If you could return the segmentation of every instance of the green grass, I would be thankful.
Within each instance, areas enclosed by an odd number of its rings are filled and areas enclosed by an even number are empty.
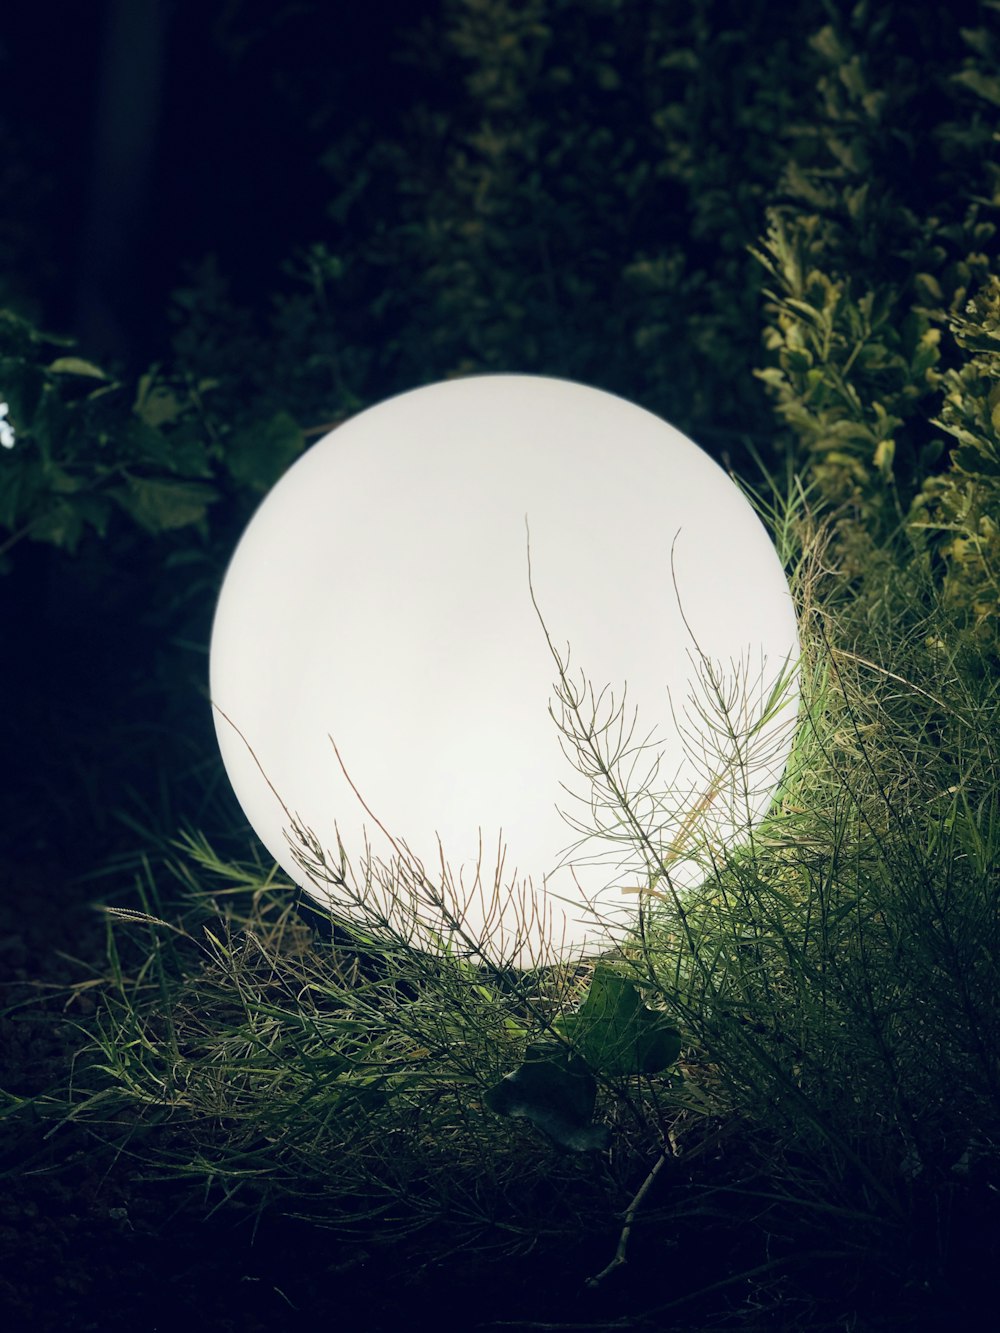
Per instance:
[[[842,1294],[874,1268],[888,1286],[949,1308],[989,1259],[980,1217],[996,1222],[1000,1166],[1000,917],[998,913],[1000,721],[995,657],[950,621],[921,553],[887,548],[851,583],[830,566],[825,529],[795,491],[770,514],[799,608],[802,644],[800,729],[778,804],[742,849],[723,855],[707,847],[706,881],[696,890],[675,887],[668,857],[648,840],[637,848],[651,874],[636,933],[609,957],[684,1034],[679,1065],[659,1076],[599,1077],[598,1114],[613,1130],[607,1154],[560,1153],[524,1123],[490,1113],[482,1095],[585,996],[590,966],[515,971],[449,950],[437,957],[415,948],[413,936],[373,919],[315,931],[274,869],[255,860],[222,858],[198,832],[155,846],[135,873],[134,909],[108,909],[107,970],[80,983],[98,1004],[80,1025],[72,1081],[32,1098],[9,1098],[8,1115],[77,1124],[143,1171],[191,1183],[210,1207],[284,1211],[368,1242],[443,1228],[465,1247],[525,1252],[546,1241],[572,1246],[578,1235],[613,1234],[651,1168],[662,1176],[627,1220],[652,1223],[675,1245],[687,1234],[743,1235],[741,1251],[690,1280],[724,1302],[751,1288],[765,1307],[832,1270]],[[618,780],[607,732],[563,714],[566,733],[606,779],[604,810],[643,839],[642,795]],[[661,1317],[696,1298],[694,1288],[646,1305]],[[727,710],[708,677],[702,719]],[[804,1303],[803,1327],[821,1327],[818,1295]]]

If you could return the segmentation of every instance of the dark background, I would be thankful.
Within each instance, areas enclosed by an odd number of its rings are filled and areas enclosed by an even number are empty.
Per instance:
[[[332,186],[318,159],[347,128],[364,123],[372,137],[391,130],[403,111],[426,87],[419,70],[398,61],[398,33],[423,19],[433,21],[440,7],[431,0],[303,5],[257,0],[99,0],[35,4],[12,0],[0,21],[0,130],[22,169],[14,210],[22,273],[6,275],[17,293],[35,305],[45,327],[76,334],[92,358],[123,357],[135,369],[165,354],[167,297],[183,278],[186,265],[221,254],[237,300],[252,302],[271,290],[293,245],[331,234],[325,212]]]
[[[352,249],[362,238],[327,215],[337,183],[322,165],[323,154],[347,132],[371,141],[396,131],[414,97],[435,92],[418,69],[398,62],[399,32],[438,10],[397,0],[301,5],[252,0],[101,0],[36,4],[13,0],[0,17],[0,172],[5,174],[0,215],[0,299],[50,333],[75,338],[79,354],[132,378],[172,358],[171,296],[206,259],[218,266],[232,303],[262,317],[292,250],[321,238],[335,249]],[[117,818],[122,808],[140,809],[168,782],[173,815],[183,803],[183,769],[212,750],[203,692],[204,662],[190,661],[165,686],[164,641],[162,566],[166,542],[123,551],[122,545],[87,543],[74,554],[28,540],[13,549],[11,570],[0,580],[1,682],[5,699],[18,701],[0,723],[9,803],[0,830],[5,854],[12,859],[42,851],[56,859],[60,881],[93,871],[128,837]],[[214,596],[208,587],[190,628],[206,642]],[[233,543],[247,511],[219,521],[219,541]],[[166,720],[164,692],[173,700],[177,715]]]

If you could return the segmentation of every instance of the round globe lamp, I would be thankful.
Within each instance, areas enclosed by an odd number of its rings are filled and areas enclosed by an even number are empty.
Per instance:
[[[736,483],[702,450],[664,420],[607,392],[550,377],[489,375],[447,381],[407,392],[360,413],[308,448],[266,496],[235,550],[221,589],[211,637],[210,688],[223,763],[247,819],[273,857],[315,902],[343,921],[404,935],[417,946],[522,967],[592,954],[627,936],[643,907],[688,890],[749,834],[771,806],[790,752],[796,712],[797,624],[787,580],[769,534]]]

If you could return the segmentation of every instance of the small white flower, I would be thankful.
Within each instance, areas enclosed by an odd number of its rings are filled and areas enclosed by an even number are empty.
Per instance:
[[[9,449],[14,447],[15,441],[15,433],[11,425],[5,419],[9,412],[9,405],[5,402],[0,402],[0,447]]]

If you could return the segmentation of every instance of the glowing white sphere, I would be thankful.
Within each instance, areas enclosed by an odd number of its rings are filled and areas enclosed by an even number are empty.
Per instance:
[[[223,762],[248,820],[273,857],[312,897],[347,918],[400,922],[424,948],[480,941],[484,956],[520,965],[599,949],[634,921],[654,848],[678,889],[697,880],[712,857],[744,837],[770,806],[791,746],[796,699],[794,670],[786,681],[783,707],[768,713],[771,688],[799,653],[789,588],[772,542],[748,501],[718,465],[673,426],[614,395],[565,381],[519,374],[457,379],[408,392],[360,413],[312,446],[266,496],[239,543],[222,586],[211,641],[211,692]],[[598,727],[624,704],[625,737],[616,722],[598,741],[612,761],[634,723],[630,750],[609,766],[630,798],[638,826],[622,825],[599,775],[585,775],[549,710],[564,722],[555,652],[566,661],[575,688],[583,674],[594,688]],[[303,857],[292,815],[337,865],[338,837],[351,865],[347,885],[338,885]]]

